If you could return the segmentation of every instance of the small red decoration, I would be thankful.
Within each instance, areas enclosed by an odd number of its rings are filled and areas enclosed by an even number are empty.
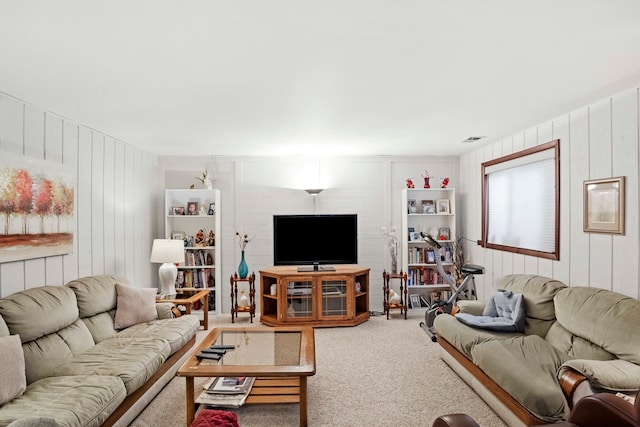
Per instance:
[[[406,182],[407,188],[415,188],[415,186],[412,179],[410,178],[405,180],[407,181]]]
[[[441,188],[447,188],[447,186],[449,182],[449,178],[448,177],[444,177],[446,178],[443,178]]]

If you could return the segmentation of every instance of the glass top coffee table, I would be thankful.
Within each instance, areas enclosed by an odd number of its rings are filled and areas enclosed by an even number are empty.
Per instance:
[[[186,395],[187,425],[191,424],[194,418],[196,409],[194,383],[195,377],[247,376],[256,378],[245,404],[288,403],[299,403],[300,426],[307,426],[307,377],[315,374],[315,354],[314,331],[312,327],[284,327],[214,328],[195,349],[189,358],[177,371],[175,375],[186,377]],[[195,355],[214,344],[234,346],[217,361],[209,359],[198,359]]]

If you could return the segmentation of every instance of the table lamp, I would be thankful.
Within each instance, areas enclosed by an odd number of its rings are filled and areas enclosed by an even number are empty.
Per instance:
[[[162,263],[159,269],[160,292],[166,295],[172,295],[176,294],[175,284],[177,275],[177,270],[175,263],[184,262],[184,244],[183,240],[173,239],[154,239],[151,254],[150,262],[155,263]]]

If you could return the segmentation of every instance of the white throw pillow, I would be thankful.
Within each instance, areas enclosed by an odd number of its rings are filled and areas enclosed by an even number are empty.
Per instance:
[[[122,329],[140,323],[146,322],[157,319],[156,298],[157,289],[153,288],[136,288],[118,283],[115,285],[117,296],[117,302],[114,325],[116,329]]]
[[[0,337],[0,374],[0,406],[5,404],[22,395],[26,389],[26,381],[25,362],[24,355],[19,335],[9,335],[11,336]]]

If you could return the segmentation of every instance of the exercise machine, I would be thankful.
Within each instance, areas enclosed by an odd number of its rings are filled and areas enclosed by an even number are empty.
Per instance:
[[[446,301],[440,300],[433,302],[425,313],[425,321],[420,323],[420,327],[425,330],[433,342],[437,342],[437,337],[436,332],[433,326],[436,316],[445,313],[450,314],[458,300],[476,300],[476,294],[474,274],[484,274],[484,267],[471,264],[466,264],[461,267],[463,278],[462,282],[458,285],[454,277],[445,271],[442,264],[443,257],[440,250],[442,247],[439,242],[428,234],[420,232],[420,234],[423,240],[436,251],[435,259],[438,272],[443,278],[446,284],[450,286],[452,292],[450,296]]]

